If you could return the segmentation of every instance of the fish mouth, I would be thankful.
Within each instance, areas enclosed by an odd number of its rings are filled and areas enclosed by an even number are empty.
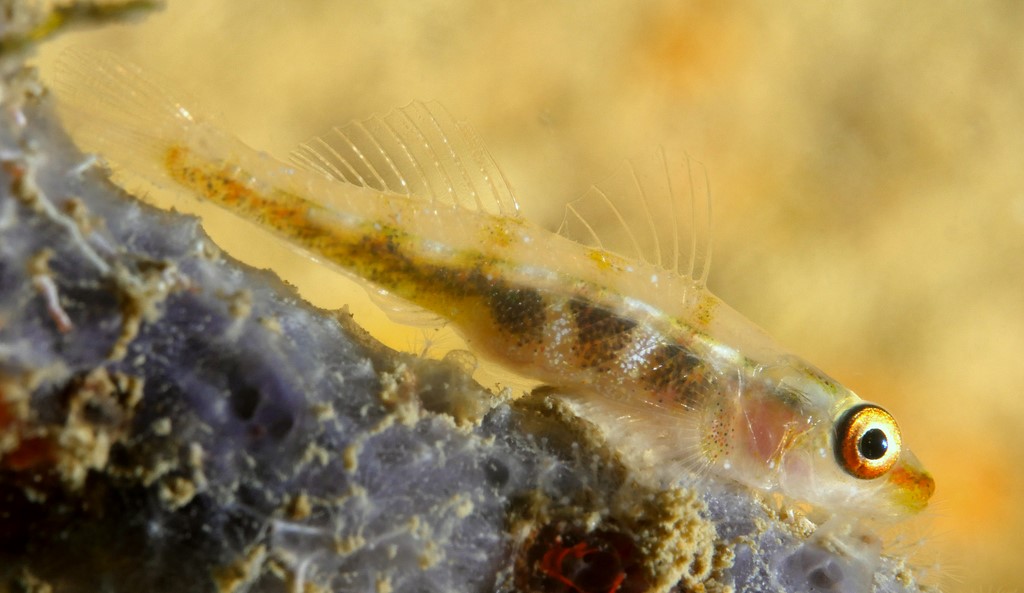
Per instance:
[[[917,513],[924,509],[935,490],[935,483],[930,473],[926,471],[914,455],[908,450],[904,450],[901,454],[900,459],[889,472],[886,481],[892,488],[892,500],[898,511],[902,513]]]

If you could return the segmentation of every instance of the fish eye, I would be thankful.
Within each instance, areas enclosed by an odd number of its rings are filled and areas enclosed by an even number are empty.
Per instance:
[[[894,418],[886,410],[871,404],[863,404],[851,408],[840,418],[836,425],[835,441],[836,457],[846,472],[859,479],[871,479],[881,476],[893,466],[899,457],[901,446],[901,434]]]

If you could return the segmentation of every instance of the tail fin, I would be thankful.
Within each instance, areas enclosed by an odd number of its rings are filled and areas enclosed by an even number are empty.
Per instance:
[[[58,98],[58,109],[67,129],[83,150],[100,154],[117,168],[127,170],[156,182],[163,182],[166,176],[163,164],[167,149],[176,144],[197,145],[203,135],[222,135],[209,118],[200,115],[190,106],[169,93],[166,86],[144,75],[139,67],[110,53],[71,48],[62,53],[56,65],[57,77],[54,85]]]

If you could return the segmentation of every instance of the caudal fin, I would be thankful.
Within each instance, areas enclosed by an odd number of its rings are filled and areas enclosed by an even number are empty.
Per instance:
[[[75,141],[85,151],[97,153],[117,168],[126,170],[160,183],[166,174],[163,162],[168,149],[176,144],[194,146],[203,135],[220,135],[209,119],[197,113],[189,103],[172,95],[163,84],[144,74],[139,67],[110,53],[71,48],[62,53],[56,64],[56,78],[54,86],[57,93],[59,113]]]

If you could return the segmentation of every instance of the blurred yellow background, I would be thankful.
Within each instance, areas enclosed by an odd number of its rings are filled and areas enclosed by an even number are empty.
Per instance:
[[[449,0],[276,2],[172,0],[168,9],[138,23],[67,35],[45,48],[39,62],[45,78],[52,58],[67,44],[107,47],[181,84],[249,144],[282,157],[299,142],[329,127],[417,100],[437,99],[477,130],[516,189],[526,216],[549,225],[558,224],[562,206],[627,159],[664,143],[683,146],[707,167],[715,197],[715,261],[710,278],[714,291],[790,347],[864,396],[884,404],[900,419],[907,440],[935,475],[938,489],[927,518],[902,527],[916,564],[939,566],[941,586],[948,591],[1009,591],[1023,584],[1020,555],[1024,550],[1024,170],[1024,4],[1015,2],[853,1],[804,3],[787,7],[769,0],[733,2],[495,1]],[[273,268],[318,306],[337,308],[350,303],[358,321],[397,347],[412,346],[417,333],[394,334],[357,287],[226,215],[204,212],[214,236],[227,252],[254,265]],[[188,200],[174,205],[196,212]]]

